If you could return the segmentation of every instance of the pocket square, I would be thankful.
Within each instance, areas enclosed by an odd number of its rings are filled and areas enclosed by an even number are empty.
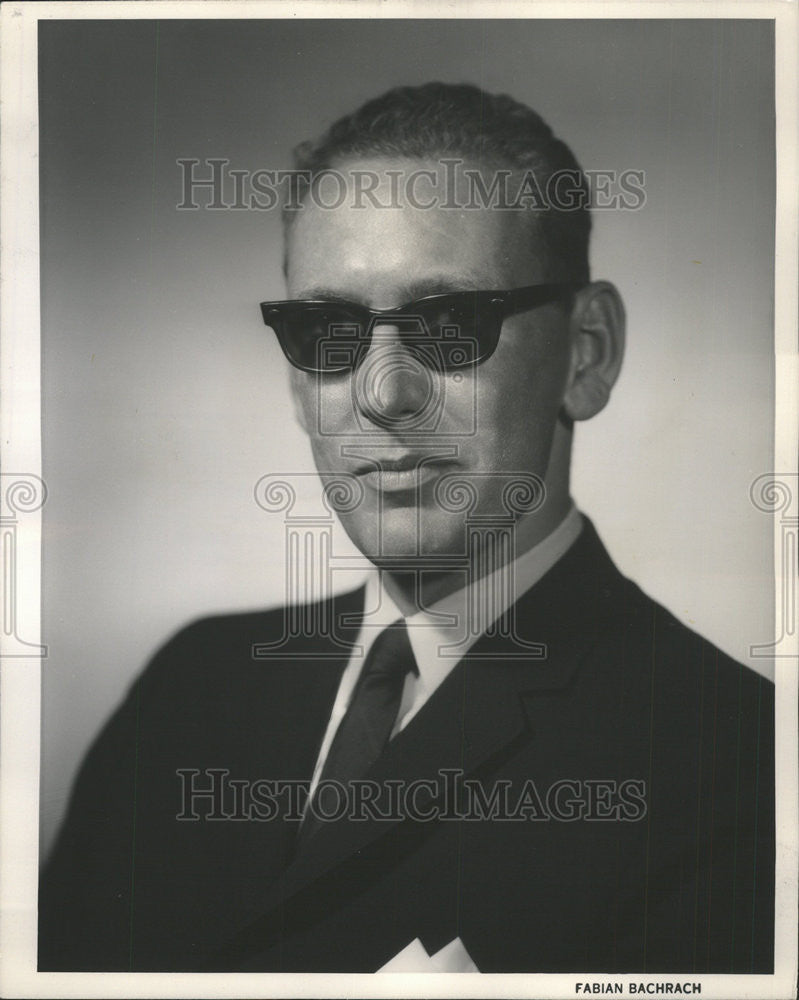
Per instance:
[[[377,972],[480,972],[459,937],[455,939],[431,956],[427,952],[420,940],[416,938],[381,968]]]

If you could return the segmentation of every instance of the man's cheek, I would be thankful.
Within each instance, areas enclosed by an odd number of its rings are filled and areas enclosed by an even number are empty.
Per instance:
[[[313,389],[308,383],[308,376],[292,368],[289,378],[289,387],[296,421],[306,433],[312,436],[314,427],[313,415],[310,404],[314,397]]]

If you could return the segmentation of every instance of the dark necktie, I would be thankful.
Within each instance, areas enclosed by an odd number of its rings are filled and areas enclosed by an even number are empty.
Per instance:
[[[398,715],[406,674],[411,671],[418,673],[404,620],[400,620],[382,631],[369,650],[349,706],[334,736],[313,797],[300,829],[295,847],[295,853],[301,851],[316,830],[325,826],[325,821],[315,816],[313,807],[323,816],[334,815],[342,797],[336,789],[320,787],[323,782],[335,780],[345,786],[348,781],[362,777],[382,753],[389,740]]]

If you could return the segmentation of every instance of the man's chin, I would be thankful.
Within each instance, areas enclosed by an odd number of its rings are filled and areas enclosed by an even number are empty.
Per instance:
[[[403,567],[437,569],[440,556],[440,568],[449,568],[465,558],[465,539],[463,522],[456,524],[452,516],[425,517],[426,512],[416,507],[384,509],[379,516],[376,511],[373,517],[358,518],[356,523],[351,519],[341,518],[348,535],[363,555],[380,568]]]

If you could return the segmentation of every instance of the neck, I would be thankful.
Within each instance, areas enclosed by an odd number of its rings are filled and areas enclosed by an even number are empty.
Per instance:
[[[536,546],[551,534],[566,517],[572,502],[567,491],[558,498],[550,496],[539,511],[519,518],[511,527],[509,545],[497,544],[497,535],[489,531],[480,538],[481,543],[470,552],[470,562],[465,574],[462,570],[443,569],[439,571],[427,565],[423,569],[415,569],[412,564],[397,568],[381,570],[383,586],[404,616],[408,617],[421,610],[426,609],[453,593],[500,569],[504,565]]]

